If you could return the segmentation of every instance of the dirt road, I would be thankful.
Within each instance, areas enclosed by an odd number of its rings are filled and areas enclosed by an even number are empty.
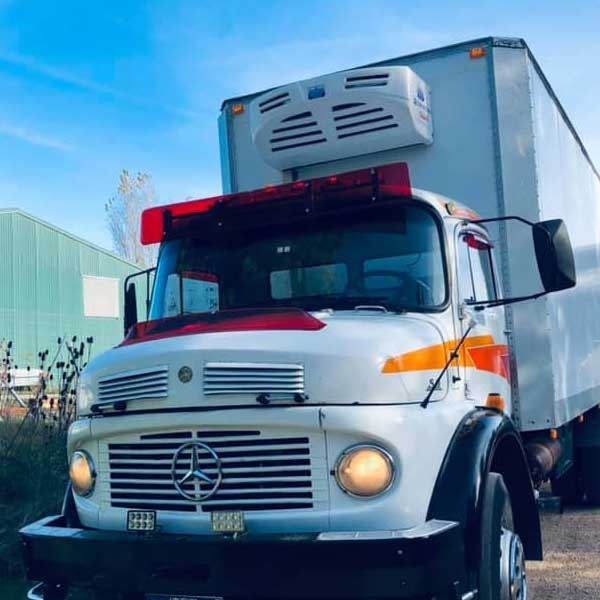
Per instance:
[[[600,600],[600,510],[578,509],[566,511],[563,515],[547,513],[543,515],[542,519],[545,553],[545,560],[541,563],[529,563],[528,568],[530,583],[530,600]]]

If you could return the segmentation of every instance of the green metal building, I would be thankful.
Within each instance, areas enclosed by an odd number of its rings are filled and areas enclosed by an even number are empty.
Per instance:
[[[56,347],[57,338],[77,336],[79,340],[94,336],[93,355],[118,343],[123,337],[123,282],[125,277],[139,268],[109,252],[17,209],[0,209],[0,341],[12,340],[14,360],[19,367],[38,365],[38,351],[49,349],[51,354]]]

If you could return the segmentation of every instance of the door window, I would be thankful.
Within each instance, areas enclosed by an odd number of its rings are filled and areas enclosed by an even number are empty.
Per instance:
[[[493,247],[488,240],[475,233],[468,233],[460,236],[458,249],[459,267],[459,290],[461,302],[475,302],[496,300],[498,296],[494,273],[491,251]]]

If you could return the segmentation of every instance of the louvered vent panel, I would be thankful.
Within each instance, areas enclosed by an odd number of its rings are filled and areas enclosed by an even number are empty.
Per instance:
[[[326,142],[327,140],[317,120],[312,113],[307,111],[295,114],[281,120],[272,130],[269,141],[271,148],[271,152],[275,153],[296,148],[318,144]]]
[[[267,393],[272,394],[283,393],[304,394],[304,370],[303,365],[293,364],[224,363],[211,362],[204,365],[204,395],[219,395],[256,394]]]
[[[104,504],[115,508],[186,512],[209,512],[217,510],[233,510],[254,511],[326,508],[327,499],[327,475],[323,435],[319,433],[303,433],[295,430],[265,434],[257,430],[211,430],[207,431],[179,431],[113,438],[101,443],[100,487]],[[182,497],[174,487],[171,471],[173,457],[180,446],[193,440],[198,440],[210,446],[222,460],[223,481],[215,495],[200,504],[196,504]],[[216,473],[215,464],[208,453],[199,451],[199,466],[208,477]],[[190,468],[191,455],[184,452],[180,455],[176,468],[177,477],[183,477]],[[191,493],[203,491],[208,484],[196,481],[184,484],[184,489]]]
[[[259,103],[259,108],[261,113],[264,113],[284,105],[290,102],[289,93],[286,92],[284,93],[277,94]]]
[[[121,400],[126,401],[145,399],[158,399],[167,397],[169,372],[168,367],[162,366],[139,370],[116,373],[108,377],[100,379],[98,383],[98,393],[97,397],[99,403],[108,403]]]
[[[396,128],[399,126],[397,119],[390,111],[380,106],[363,103],[358,107],[350,105],[342,108],[336,107],[332,107],[334,125],[338,139],[343,139]]]
[[[350,89],[370,87],[382,87],[388,85],[389,73],[375,73],[377,74],[355,75],[347,76],[345,79],[345,89]]]

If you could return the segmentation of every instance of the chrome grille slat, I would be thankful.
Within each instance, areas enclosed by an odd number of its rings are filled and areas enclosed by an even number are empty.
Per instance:
[[[266,475],[242,473],[229,473],[226,483],[237,483],[244,482],[260,484],[264,482],[277,481],[307,481],[309,469],[300,470],[292,471],[288,469],[282,469],[268,473]],[[171,470],[163,472],[145,473],[130,472],[132,471],[114,473],[111,479],[111,483],[142,483],[146,484],[171,482]]]
[[[224,465],[222,469],[223,474],[232,477],[237,474],[256,473],[257,469],[262,473],[268,473],[283,471],[289,472],[298,470],[301,471],[306,471],[306,465],[279,467],[281,466],[266,467],[262,466],[258,468],[254,467],[241,468],[237,467],[232,469]],[[171,469],[169,465],[167,468],[158,469],[146,468],[141,469],[136,467],[135,470],[127,470],[121,471],[113,468],[112,471],[121,474],[133,473],[138,474],[157,473],[164,472],[171,474]],[[217,472],[217,468],[203,468],[200,464],[199,466],[202,470],[209,475]],[[189,463],[187,467],[182,466],[175,469],[177,473],[185,474],[189,469]]]
[[[295,459],[292,460],[257,461],[253,460],[249,461],[239,461],[223,462],[223,469],[228,471],[233,470],[256,468],[280,467],[299,466],[310,466],[310,460]],[[134,469],[138,472],[147,468],[153,472],[160,468],[169,469],[173,466],[171,461],[141,462],[137,463],[130,460],[122,462],[111,460],[110,465],[111,469],[116,471]],[[189,466],[189,462],[177,461],[176,466],[177,470],[185,469]],[[198,466],[205,471],[211,470],[212,465],[209,463],[204,463],[200,462]]]
[[[301,364],[242,363],[225,363],[207,362],[204,367],[203,387],[205,396],[216,395],[223,395],[273,393],[284,393],[303,394],[305,385],[304,368]]]
[[[266,434],[257,430],[215,430],[157,432],[134,436],[124,435],[101,442],[100,481],[102,501],[115,508],[153,508],[160,511],[189,512],[210,512],[214,510],[246,510],[250,511],[315,509],[315,501],[321,509],[328,500],[324,442],[324,435],[320,432],[307,435],[293,430]],[[223,481],[214,496],[199,505],[182,498],[174,487],[171,473],[173,456],[178,448],[192,440],[202,441],[214,449],[222,460]],[[198,455],[201,469],[210,476],[218,471],[208,453],[200,451]],[[184,475],[189,469],[186,452],[179,457],[175,472]],[[186,491],[193,491],[198,484],[188,482],[185,486]]]
[[[160,399],[168,396],[169,370],[167,366],[159,366],[157,367],[117,373],[99,380],[97,390],[97,399],[99,403],[107,403],[120,400],[125,401],[148,399]]]
[[[231,451],[249,447],[255,447],[259,448],[267,446],[271,449],[285,449],[291,445],[305,445],[309,440],[304,437],[296,438],[269,438],[260,440],[260,444],[250,440],[229,440],[221,441],[219,440],[211,441],[209,445],[216,450],[227,448]],[[153,442],[139,444],[133,443],[119,443],[111,444],[111,450],[134,450],[139,449],[140,451],[151,450],[176,450],[181,444],[177,442],[167,443]],[[205,452],[199,452],[199,457],[210,456]]]
[[[221,485],[220,489],[224,491],[228,490],[257,489],[285,489],[289,488],[310,490],[312,486],[303,479],[297,481],[279,480],[275,480],[271,482],[265,481],[258,483],[254,481],[249,482],[229,483],[225,483]],[[124,482],[118,481],[111,483],[111,489],[118,490],[139,490],[164,491],[170,493],[173,491],[173,486],[169,483],[141,482]],[[185,484],[181,487],[185,489],[189,489],[193,488],[193,484]]]
[[[114,459],[132,459],[140,458],[156,460],[172,460],[172,453],[158,453],[154,450],[142,451],[111,452],[110,456]],[[257,457],[255,458],[265,457],[280,456],[282,452],[281,448],[257,451],[249,450],[245,452],[228,452],[230,451],[219,452],[219,456],[223,459],[228,458]],[[290,448],[285,451],[286,455],[302,456],[309,453],[306,448]]]

